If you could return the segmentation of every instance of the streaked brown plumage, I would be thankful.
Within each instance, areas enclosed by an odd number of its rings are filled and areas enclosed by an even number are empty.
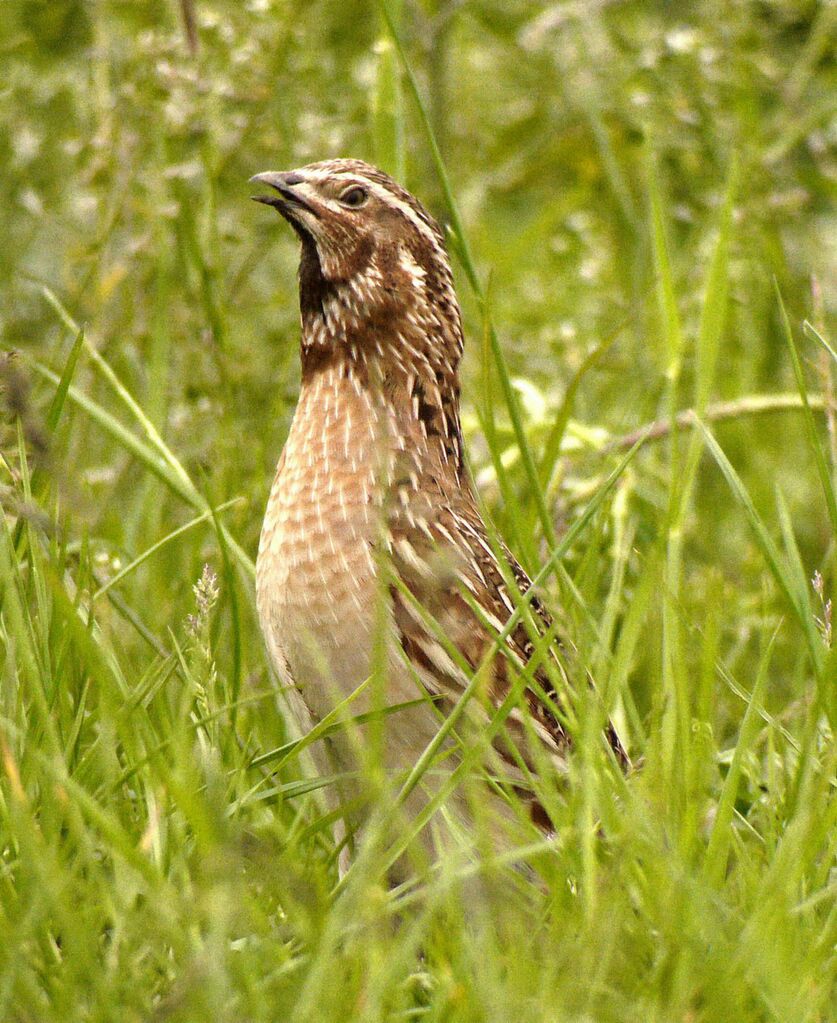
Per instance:
[[[302,385],[299,402],[267,505],[257,564],[257,602],[266,641],[279,674],[292,685],[303,725],[320,720],[370,676],[382,602],[386,610],[386,704],[413,702],[424,692],[433,699],[388,717],[383,760],[391,773],[409,769],[438,730],[440,717],[461,695],[470,674],[481,662],[515,607],[506,577],[525,593],[532,584],[507,550],[505,576],[478,509],[464,463],[460,425],[458,368],[463,344],[460,314],[441,230],[420,204],[387,175],[359,160],[333,160],[287,172],[256,175],[276,193],[258,198],[280,210],[301,240],[300,288]],[[494,745],[514,784],[538,761],[531,747],[535,741],[560,768],[569,738],[562,717],[568,712],[566,675],[557,656],[540,665]],[[534,596],[531,609],[489,665],[483,706],[500,704],[518,670],[533,655],[532,632],[546,632],[551,620]],[[336,769],[349,772],[364,755],[349,733],[340,733],[328,742]],[[372,696],[365,690],[350,707],[353,715],[372,708]],[[543,809],[532,799],[533,817],[545,825]],[[428,796],[426,791],[410,797],[412,811]],[[455,649],[445,647],[428,613]],[[609,729],[612,747],[623,757],[617,738]]]

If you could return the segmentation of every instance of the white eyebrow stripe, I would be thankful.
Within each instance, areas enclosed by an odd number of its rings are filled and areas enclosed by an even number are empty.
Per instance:
[[[318,172],[310,174],[311,180],[324,181],[328,179],[345,181],[349,183],[361,184],[368,189],[370,193],[398,210],[408,219],[419,232],[431,245],[437,255],[445,258],[445,254],[435,231],[409,204],[400,199],[387,188],[360,173],[348,171],[341,173],[334,173]]]

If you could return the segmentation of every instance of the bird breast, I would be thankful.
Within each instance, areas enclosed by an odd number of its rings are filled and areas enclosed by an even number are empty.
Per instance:
[[[367,391],[340,364],[325,369],[304,385],[270,495],[261,536],[257,567],[257,598],[260,620],[277,667],[300,687],[315,717],[322,716],[370,674],[371,628],[374,623],[377,594],[375,550],[382,529],[383,485],[389,473],[392,425],[387,409],[375,405]]]

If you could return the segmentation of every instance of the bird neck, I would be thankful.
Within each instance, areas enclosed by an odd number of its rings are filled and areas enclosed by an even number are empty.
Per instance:
[[[464,473],[459,404],[460,392],[458,368],[461,339],[458,307],[455,322],[409,302],[396,311],[379,306],[358,314],[343,289],[335,287],[316,310],[303,307],[301,349],[303,391],[320,388],[326,376],[329,380],[343,379],[351,390],[364,396],[371,406],[385,411],[398,447],[410,444],[416,456],[426,467],[447,467],[459,477]]]
[[[462,349],[461,318],[449,266],[440,262],[420,264],[404,249],[374,255],[346,280],[326,279],[315,251],[303,243],[300,273],[302,388],[310,387],[325,372],[347,379],[355,389],[362,389],[375,406],[392,409],[394,425],[419,442],[422,447],[462,471],[462,451],[459,406],[459,365]]]

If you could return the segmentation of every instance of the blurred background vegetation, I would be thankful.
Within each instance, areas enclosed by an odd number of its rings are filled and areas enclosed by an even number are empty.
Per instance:
[[[254,553],[263,503],[298,391],[296,246],[276,219],[248,203],[250,174],[345,154],[378,161],[400,176],[444,222],[448,214],[416,111],[398,89],[395,58],[376,6],[365,3],[104,2],[28,0],[0,7],[4,80],[0,119],[1,340],[61,369],[71,339],[39,289],[47,285],[81,325],[213,501],[245,497],[225,518],[245,549]],[[403,38],[421,84],[480,272],[490,283],[492,311],[512,373],[528,382],[528,429],[541,438],[570,378],[594,346],[618,333],[616,342],[579,390],[573,418],[619,435],[665,414],[667,350],[656,299],[648,191],[649,161],[655,161],[665,199],[670,254],[685,338],[695,337],[707,268],[733,155],[741,163],[730,265],[730,301],[713,399],[794,389],[773,284],[775,275],[797,328],[804,317],[820,323],[835,293],[833,6],[801,1],[707,3],[414,3],[400,11]],[[67,529],[93,546],[106,574],[109,559],[128,560],[183,513],[179,500],[153,479],[136,477],[134,463],[93,425],[78,415],[50,462],[60,476]],[[797,415],[739,417],[718,434],[761,508],[774,519],[774,485],[781,479],[807,566],[817,568],[830,532]],[[690,587],[700,605],[706,587],[740,595],[742,577],[762,572],[745,522],[713,469],[704,474],[687,538]],[[210,552],[175,544],[125,582],[128,598],[138,602],[150,585],[158,622],[177,618]],[[665,498],[650,470],[632,492],[640,547],[659,530]],[[459,275],[468,335],[465,409],[474,403],[482,324],[480,309]],[[556,511],[603,464],[573,457]],[[765,611],[757,584],[752,605],[723,625],[744,651],[750,619]],[[82,361],[76,381],[100,399],[108,388]],[[691,404],[694,345],[686,344],[681,405]],[[488,457],[479,442],[471,447],[478,472]]]
[[[0,345],[19,354],[3,360],[0,489],[10,521],[30,520],[81,594],[93,591],[196,512],[113,434],[71,402],[53,436],[46,421],[55,386],[37,366],[62,373],[75,339],[59,303],[111,367],[211,504],[238,499],[220,515],[242,550],[254,558],[263,506],[295,403],[299,379],[295,241],[275,216],[249,202],[251,174],[341,155],[365,158],[396,174],[446,224],[451,219],[425,134],[377,4],[279,0],[8,0],[0,5]],[[548,493],[559,535],[615,463],[608,445],[694,401],[696,339],[729,180],[737,167],[728,264],[729,289],[710,401],[736,403],[714,430],[772,536],[780,535],[777,488],[786,502],[807,579],[822,571],[826,598],[834,588],[835,539],[800,412],[751,413],[753,395],[798,395],[773,279],[783,295],[813,402],[829,390],[829,356],[801,326],[806,318],[823,333],[835,303],[835,5],[814,0],[506,2],[502,0],[415,0],[389,5],[429,114],[523,412],[526,437],[541,453],[572,378],[598,344],[614,341],[582,378]],[[682,579],[675,595],[684,630],[684,678],[706,670],[705,628],[730,672],[753,686],[767,638],[779,627],[764,702],[790,728],[805,719],[814,686],[799,631],[780,627],[789,612],[746,517],[714,462],[704,458],[683,523]],[[211,670],[252,695],[270,686],[247,577],[230,567],[210,522],[166,544],[96,603],[96,621],[127,679],[145,679],[177,645],[211,651]],[[610,605],[614,564],[619,572],[618,604],[608,627],[616,637],[652,552],[664,549],[670,517],[670,449],[665,439],[649,443],[622,477],[613,506],[565,561],[584,603],[567,611],[578,636]],[[519,515],[503,500],[477,414],[495,396],[484,374],[485,307],[469,287],[451,239],[468,340],[463,407],[473,468],[498,526],[531,570],[543,556],[531,494],[506,411],[497,403],[497,431]],[[639,716],[647,721],[661,705],[663,602],[652,601],[625,670]],[[73,376],[78,390],[133,429],[136,424],[84,349]],[[193,587],[208,563],[222,579],[210,637],[196,641]],[[240,727],[263,750],[280,744],[283,722],[263,705]],[[712,724],[721,738],[738,734],[743,704],[720,686]],[[19,420],[29,461],[49,483],[39,506],[23,491]],[[762,775],[754,767],[742,812],[757,798]],[[661,269],[654,196],[670,266]],[[672,285],[676,315],[659,298],[661,278]],[[818,410],[822,451],[834,449]]]

